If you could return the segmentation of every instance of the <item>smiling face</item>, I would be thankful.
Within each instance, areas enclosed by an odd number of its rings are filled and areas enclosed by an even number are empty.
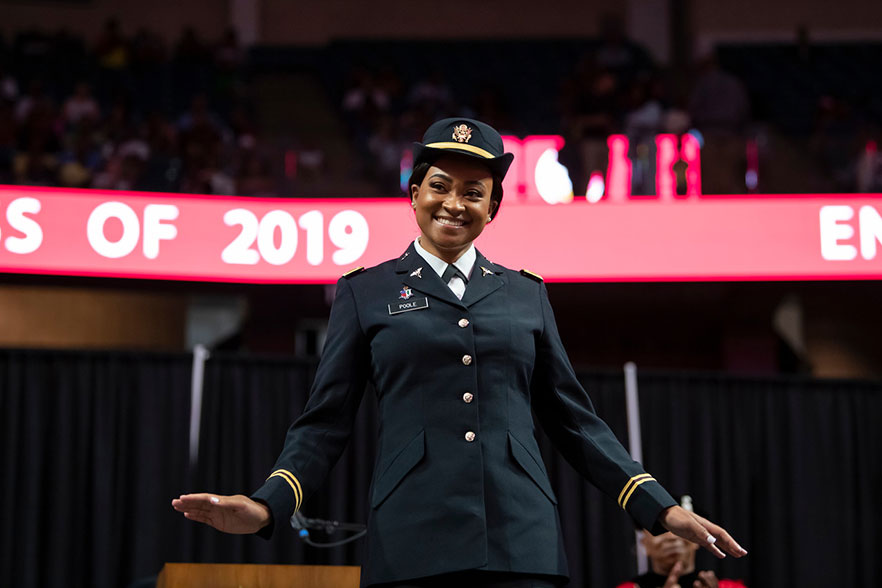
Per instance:
[[[456,261],[480,234],[495,212],[497,203],[491,201],[493,181],[490,171],[484,166],[468,157],[445,156],[430,166],[421,184],[411,186],[411,196],[417,222],[421,230],[420,244],[429,252],[449,263]]]

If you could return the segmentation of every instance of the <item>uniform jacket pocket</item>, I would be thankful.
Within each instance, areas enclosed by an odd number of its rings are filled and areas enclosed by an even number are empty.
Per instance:
[[[515,460],[553,504],[557,504],[557,500],[544,469],[538,461],[542,457],[534,457],[527,447],[510,432],[508,434],[510,447],[512,456]]]
[[[403,479],[422,459],[425,453],[425,433],[422,429],[393,459],[375,481],[371,501],[371,507],[376,508],[387,498]]]

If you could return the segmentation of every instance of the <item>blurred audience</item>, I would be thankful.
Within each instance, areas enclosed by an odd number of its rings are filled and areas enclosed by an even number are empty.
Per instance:
[[[69,187],[127,190],[188,191],[216,194],[234,194],[239,180],[249,194],[276,195],[266,157],[254,155],[260,150],[240,83],[246,56],[231,29],[212,47],[200,39],[194,29],[186,26],[171,55],[160,36],[142,27],[129,39],[118,20],[107,20],[91,53],[77,54],[71,47],[85,47],[84,42],[62,32],[52,36],[30,30],[19,35],[9,55],[0,50],[0,182]],[[72,51],[75,58],[65,76],[56,71],[57,64],[69,63],[64,54]]]
[[[185,25],[172,45],[143,26],[130,35],[118,19],[107,19],[94,46],[67,32],[21,31],[10,45],[0,40],[0,181],[81,187],[261,195],[298,194],[338,184],[374,195],[391,196],[399,191],[403,155],[431,122],[441,117],[462,115],[485,120],[508,135],[560,133],[566,141],[559,159],[567,168],[577,194],[583,194],[591,174],[606,175],[609,135],[620,132],[628,136],[632,194],[655,194],[656,136],[692,132],[702,144],[702,188],[705,193],[745,193],[746,144],[756,132],[750,96],[744,81],[723,67],[716,53],[701,61],[693,77],[658,67],[643,47],[627,37],[621,18],[607,15],[600,23],[598,40],[581,43],[560,63],[572,64],[549,83],[513,92],[510,71],[493,80],[455,59],[409,70],[387,63],[376,67],[360,64],[332,74],[349,80],[344,88],[334,88],[329,73],[324,90],[337,98],[327,107],[345,123],[345,132],[329,127],[300,138],[257,126],[249,99],[249,58],[232,27],[213,42],[201,37],[196,28]],[[817,101],[813,123],[804,125],[803,153],[830,180],[830,190],[882,191],[878,123],[853,95],[819,94],[805,97],[809,113]],[[531,101],[538,99],[558,106],[558,114],[546,112],[528,123]],[[799,39],[799,60],[813,62],[821,57],[803,34]],[[543,67],[545,57],[524,65],[527,80],[530,67]],[[271,135],[272,147],[261,143]],[[742,61],[742,70],[755,62]]]

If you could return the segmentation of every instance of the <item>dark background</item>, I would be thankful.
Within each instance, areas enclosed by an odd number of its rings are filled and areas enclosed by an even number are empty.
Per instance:
[[[154,575],[167,561],[359,564],[360,543],[325,551],[305,546],[282,525],[270,543],[252,536],[228,536],[186,521],[170,508],[170,499],[182,492],[210,488],[220,493],[249,492],[270,469],[288,424],[304,406],[315,363],[282,358],[217,354],[206,363],[199,460],[188,463],[190,356],[183,354],[140,354],[117,352],[5,351],[0,352],[0,377],[4,475],[0,497],[4,523],[0,541],[0,569],[4,586],[124,586],[134,579]],[[724,577],[743,579],[749,586],[876,586],[882,578],[879,550],[882,513],[877,490],[882,479],[877,457],[882,447],[878,418],[882,406],[882,387],[877,383],[785,377],[739,377],[708,374],[651,372],[638,376],[645,466],[673,493],[691,493],[698,510],[723,523],[751,553],[745,559],[720,561],[701,553],[698,563]],[[540,434],[541,446],[558,497],[573,586],[613,586],[635,573],[633,526],[615,502],[581,480]],[[325,486],[303,505],[305,516],[364,523],[376,437],[376,398],[367,394],[347,450]],[[593,371],[580,374],[598,409],[623,442],[627,442],[623,377],[619,372]]]

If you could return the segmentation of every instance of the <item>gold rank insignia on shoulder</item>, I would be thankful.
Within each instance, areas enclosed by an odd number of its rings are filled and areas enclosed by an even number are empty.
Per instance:
[[[544,279],[539,275],[535,273],[525,269],[521,269],[519,273],[522,275],[541,283]]]
[[[365,267],[364,266],[360,266],[360,267],[355,268],[343,274],[344,279],[345,278],[349,278],[355,275],[364,271],[365,271]]]

